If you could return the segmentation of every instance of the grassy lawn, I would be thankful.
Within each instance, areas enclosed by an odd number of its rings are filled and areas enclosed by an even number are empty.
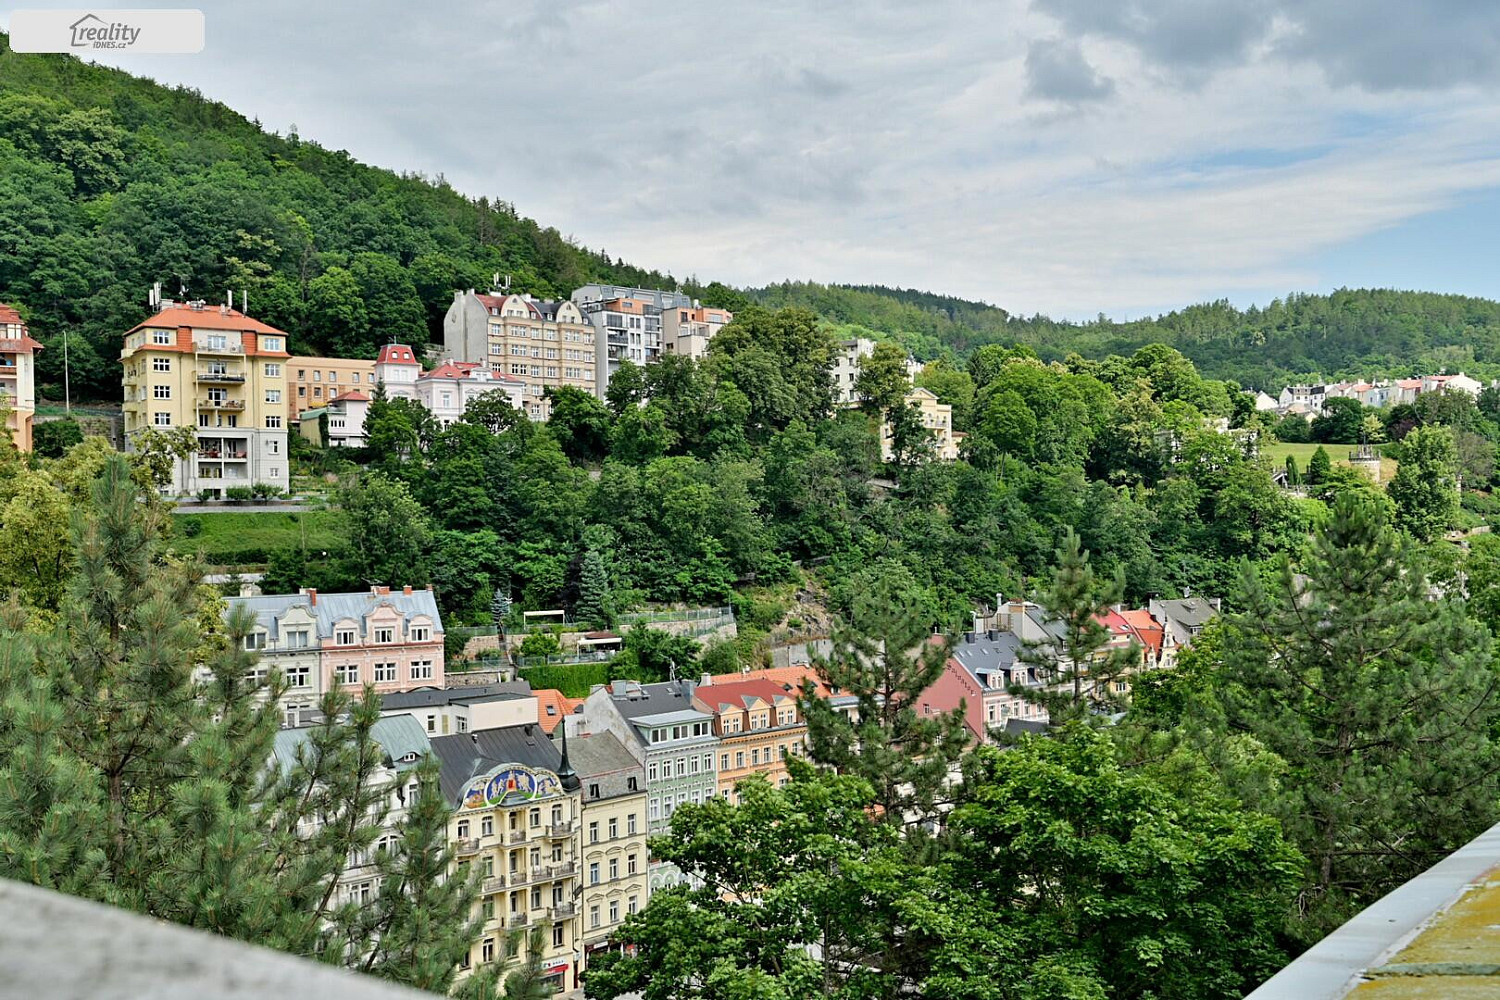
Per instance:
[[[337,527],[340,515],[338,511],[273,512],[214,512],[173,514],[176,530],[169,546],[175,551],[185,553],[201,551],[207,563],[219,565],[264,563],[270,551],[305,545],[310,554],[333,548],[339,541]],[[189,535],[189,525],[196,521],[199,526],[196,535]]]
[[[1325,448],[1333,464],[1337,466],[1349,466],[1348,455],[1358,446],[1345,444],[1331,444],[1270,442],[1261,444],[1260,452],[1276,467],[1284,465],[1287,455],[1295,456],[1298,469],[1305,474],[1309,461],[1320,446]],[[1398,465],[1392,458],[1381,456],[1381,482],[1386,484],[1395,474]]]

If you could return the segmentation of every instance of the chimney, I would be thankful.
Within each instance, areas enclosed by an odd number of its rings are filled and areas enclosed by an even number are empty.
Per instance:
[[[299,594],[309,597],[309,604],[312,606],[316,606],[317,600],[317,590],[314,588],[299,588]]]
[[[965,643],[971,644],[976,641],[976,633],[972,630],[964,632],[964,639]]]
[[[1000,629],[990,629],[987,634],[989,641],[998,641],[1000,634]]]
[[[413,592],[411,585],[405,585],[403,588],[403,596],[410,596]]]
[[[710,674],[706,673],[702,673],[700,677],[699,686],[711,686],[712,682],[712,678]]]
[[[372,595],[377,596],[388,596],[390,593],[390,587],[382,585],[373,585],[371,589]]]

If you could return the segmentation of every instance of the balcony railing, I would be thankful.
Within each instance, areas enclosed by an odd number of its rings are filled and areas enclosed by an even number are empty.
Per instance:
[[[548,827],[547,833],[550,838],[563,838],[568,837],[573,833],[574,827],[570,824],[553,824]]]
[[[524,830],[511,831],[507,838],[507,843],[513,845],[524,843],[528,837]]]
[[[200,399],[198,405],[200,409],[244,410],[246,403],[242,400],[219,399],[208,398],[210,399]]]
[[[198,453],[200,458],[222,460],[245,460],[249,457],[247,452],[222,451],[218,449],[200,449]]]
[[[571,918],[575,913],[575,907],[571,904],[565,904],[554,905],[548,913],[548,919],[554,921],[562,919]]]
[[[505,876],[492,876],[484,879],[481,887],[482,893],[488,895],[504,889],[507,881]]]
[[[513,928],[523,927],[527,925],[529,918],[527,914],[523,913],[517,913],[510,916],[508,920],[508,925]]]
[[[476,838],[461,838],[456,841],[455,848],[456,855],[460,857],[477,854],[479,850],[479,840]]]
[[[197,380],[201,382],[216,383],[243,383],[247,377],[242,373],[206,371],[198,371]]]

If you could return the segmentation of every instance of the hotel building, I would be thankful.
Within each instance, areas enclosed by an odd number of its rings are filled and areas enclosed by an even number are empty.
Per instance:
[[[21,452],[31,452],[35,401],[35,353],[44,346],[29,336],[28,327],[13,307],[0,303],[0,399],[8,409],[6,428],[10,433],[12,441]]]

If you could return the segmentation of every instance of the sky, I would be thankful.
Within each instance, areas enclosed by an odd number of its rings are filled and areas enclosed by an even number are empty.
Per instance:
[[[525,0],[455,0],[419,5],[381,0],[197,0],[206,17],[207,46],[201,55],[119,55],[103,61],[166,83],[192,86],[266,125],[391,169],[443,176],[461,192],[503,198],[543,224],[637,264],[742,286],[791,279],[914,286],[991,302],[1017,313],[1132,318],[1199,301],[1263,302],[1289,292],[1383,285],[1500,297],[1500,27],[1500,4],[1489,0],[967,0],[782,2]]]

